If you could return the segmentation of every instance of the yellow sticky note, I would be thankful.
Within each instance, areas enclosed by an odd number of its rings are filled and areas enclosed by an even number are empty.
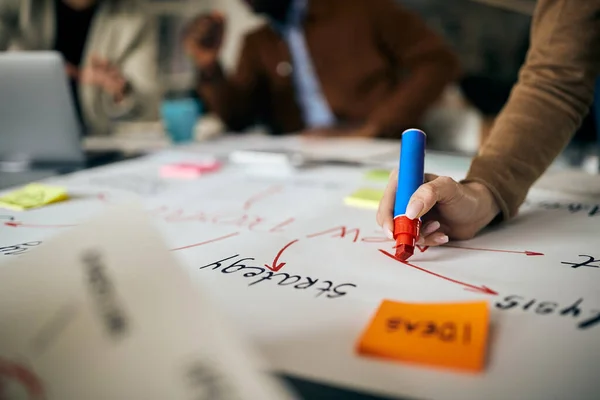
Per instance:
[[[377,169],[369,171],[365,174],[365,178],[372,181],[378,181],[387,182],[389,178],[389,176],[391,172],[390,170],[382,169]]]
[[[364,208],[377,209],[380,201],[383,196],[384,192],[383,190],[379,189],[362,188],[353,193],[349,196],[344,199],[344,201],[347,205]]]
[[[487,302],[424,304],[403,303],[384,300],[357,344],[357,351],[361,354],[404,361],[479,372],[484,369],[489,327],[489,310]]]
[[[21,211],[31,208],[35,208],[68,199],[68,194],[65,188],[35,183],[32,183],[17,190],[9,193],[0,198],[0,208],[7,208],[12,210]]]

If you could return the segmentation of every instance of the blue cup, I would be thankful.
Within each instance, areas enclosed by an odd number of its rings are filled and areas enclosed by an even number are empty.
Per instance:
[[[201,105],[195,98],[179,98],[177,99],[167,99],[162,102],[161,109],[161,113],[164,125],[173,143],[185,143],[193,140],[196,123],[201,114]]]

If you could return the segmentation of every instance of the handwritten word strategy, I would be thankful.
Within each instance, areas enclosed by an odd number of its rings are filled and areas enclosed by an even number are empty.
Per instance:
[[[299,291],[309,291],[315,293],[315,297],[320,297],[325,294],[324,298],[334,299],[343,297],[353,288],[358,286],[352,283],[343,283],[337,284],[329,280],[324,280],[307,276],[296,275],[292,275],[282,272],[274,272],[265,267],[255,266],[251,265],[256,261],[254,257],[242,257],[238,254],[236,254],[199,267],[199,270],[209,270],[219,272],[226,275],[233,274],[249,280],[248,286],[254,286],[268,282],[273,285],[292,288]]]

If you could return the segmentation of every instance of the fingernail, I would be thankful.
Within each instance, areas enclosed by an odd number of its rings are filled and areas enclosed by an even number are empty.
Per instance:
[[[421,235],[417,241],[416,240],[416,245],[424,245],[425,241],[424,237],[422,236]]]
[[[406,210],[405,214],[407,218],[412,219],[410,220],[417,218],[422,211],[424,207],[424,203],[422,201],[418,200],[414,200],[410,201],[406,209]]]
[[[427,236],[433,233],[440,228],[440,223],[437,221],[432,221],[424,226],[424,227],[421,234],[424,236]]]
[[[439,244],[444,244],[448,242],[449,240],[448,236],[446,235],[445,235],[435,238],[435,242]]]
[[[386,235],[388,238],[393,240],[393,232],[390,228],[388,224],[384,224],[384,231]]]

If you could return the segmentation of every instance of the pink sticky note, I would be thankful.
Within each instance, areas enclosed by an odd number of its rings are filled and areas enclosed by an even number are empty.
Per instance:
[[[168,178],[193,179],[207,173],[213,172],[219,169],[221,165],[218,161],[214,160],[209,161],[193,162],[189,162],[169,164],[161,167],[160,172],[160,176]]]

